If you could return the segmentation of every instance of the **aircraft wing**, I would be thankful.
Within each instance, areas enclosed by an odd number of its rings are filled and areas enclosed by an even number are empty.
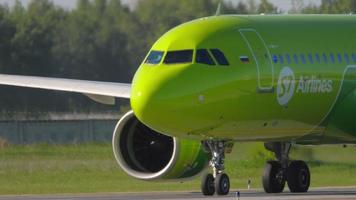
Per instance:
[[[38,77],[34,76],[30,76],[10,75],[0,74],[0,85],[18,86],[21,87],[35,88],[51,90],[55,90],[73,92],[81,93],[98,102],[106,104],[114,104],[115,100],[114,97],[126,98],[130,98],[131,84],[108,82],[91,81],[59,78]]]

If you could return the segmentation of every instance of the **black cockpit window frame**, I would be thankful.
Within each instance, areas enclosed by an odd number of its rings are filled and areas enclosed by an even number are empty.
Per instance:
[[[148,55],[145,61],[146,65],[147,64],[155,65],[160,64],[164,57],[164,51],[151,50]]]
[[[163,61],[164,64],[177,64],[192,63],[193,61],[194,50],[192,49],[184,49],[186,50],[181,50],[169,51],[167,52]]]
[[[210,54],[207,49],[197,49],[196,51],[196,55],[195,62],[200,64],[213,65],[211,66],[216,65],[215,61],[214,60]]]
[[[224,66],[228,66],[230,65],[228,61],[223,52],[219,49],[210,49],[210,51],[215,59],[218,63],[220,65]]]

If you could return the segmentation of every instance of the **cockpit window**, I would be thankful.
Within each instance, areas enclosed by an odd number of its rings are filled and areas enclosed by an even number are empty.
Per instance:
[[[162,51],[156,51],[152,50],[149,54],[145,62],[145,63],[150,64],[159,64],[161,61],[163,57],[164,52]]]
[[[215,58],[219,65],[223,65],[228,66],[229,64],[229,63],[222,51],[221,51],[218,49],[210,49],[211,52]]]
[[[196,63],[198,63],[210,65],[215,65],[215,62],[214,61],[207,50],[205,49],[198,49],[196,55]]]
[[[164,60],[164,63],[167,64],[172,64],[187,63],[191,63],[193,58],[193,50],[180,50],[178,51],[168,51],[166,56]]]

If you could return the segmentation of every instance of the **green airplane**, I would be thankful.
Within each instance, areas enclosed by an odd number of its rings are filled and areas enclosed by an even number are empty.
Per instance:
[[[282,15],[280,16],[216,16],[198,19],[181,25],[167,32],[155,43],[136,73],[131,84],[9,75],[0,75],[0,84],[45,89],[58,90],[82,93],[96,101],[108,104],[114,103],[115,97],[130,98],[132,110],[120,119],[113,133],[113,151],[118,163],[126,173],[138,179],[150,181],[157,180],[183,180],[202,174],[201,190],[204,195],[225,195],[229,193],[230,185],[229,177],[224,171],[224,158],[235,142],[260,141],[265,143],[266,150],[274,152],[276,159],[266,163],[262,179],[264,190],[268,193],[283,192],[286,182],[291,192],[307,192],[310,185],[310,173],[306,162],[289,160],[289,150],[293,144],[307,145],[356,143],[356,125],[353,118],[356,113],[356,46],[354,37],[356,16],[348,15],[322,15],[294,16]],[[213,173],[203,173],[208,166],[212,168]]]

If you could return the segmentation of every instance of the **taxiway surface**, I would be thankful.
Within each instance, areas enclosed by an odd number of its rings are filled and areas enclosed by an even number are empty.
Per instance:
[[[267,194],[259,190],[247,191],[241,191],[238,199],[236,195],[236,191],[232,191],[228,196],[221,197],[221,196],[204,197],[198,192],[161,192],[139,193],[120,193],[98,194],[65,195],[34,195],[12,196],[0,196],[0,200],[138,200],[142,199],[147,200],[185,200],[189,199],[196,200],[207,200],[211,199],[218,200],[265,200],[332,200],[343,200],[356,199],[356,188],[325,188],[321,189],[313,189],[309,192],[304,194],[294,194],[287,192],[282,193],[278,194]]]

